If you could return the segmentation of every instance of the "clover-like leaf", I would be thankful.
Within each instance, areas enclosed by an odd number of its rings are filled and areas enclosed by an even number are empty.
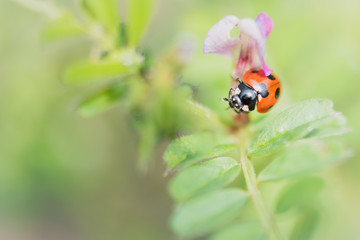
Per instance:
[[[327,99],[318,98],[304,101],[295,104],[291,106],[271,119],[268,124],[263,130],[258,137],[250,147],[249,152],[249,156],[259,156],[273,153],[278,150],[297,140],[304,138],[305,136],[323,125],[327,124],[337,117],[338,115],[333,109],[333,103]]]
[[[230,221],[239,215],[240,210],[246,203],[249,197],[247,193],[238,189],[224,189],[206,194],[190,200],[180,205],[175,211],[171,219],[171,226],[177,235],[184,237],[197,236],[216,230],[217,228]]]
[[[45,41],[50,42],[64,39],[75,36],[81,35],[86,33],[86,32],[81,24],[71,15],[67,13],[63,13],[60,17],[52,21],[44,30],[42,34],[42,37]]]
[[[186,100],[185,103],[186,108],[188,109],[190,114],[191,114],[193,119],[197,119],[194,121],[193,125],[196,125],[197,129],[210,130],[208,129],[215,130],[217,129],[222,130],[224,126],[220,120],[219,116],[211,110],[208,108],[196,102],[190,100]]]
[[[154,5],[155,0],[130,0],[132,1],[128,1],[128,34],[129,44],[132,46],[136,46],[139,42],[144,34],[145,30],[149,23],[149,20],[152,14],[152,11],[154,7],[153,4]]]
[[[349,131],[349,129],[346,124],[347,122],[345,117],[340,113],[333,114],[333,118],[330,118],[328,122],[322,125],[308,133],[304,138],[309,139],[314,139],[327,137],[344,134],[345,133]]]
[[[238,175],[240,171],[240,167],[238,162],[232,158],[226,157],[221,157],[214,159],[210,160],[203,163],[196,164],[189,167],[178,173],[169,184],[169,191],[173,198],[179,201],[183,201],[188,199],[194,196],[194,195],[203,194],[206,192],[211,191],[226,185],[232,182]]]
[[[280,195],[279,199],[276,206],[276,212],[281,213],[286,211],[294,207],[303,207],[307,205],[312,205],[314,200],[318,195],[321,189],[323,188],[324,184],[323,180],[321,178],[312,176],[301,180],[287,187],[283,191]]]
[[[338,163],[350,156],[350,152],[344,148],[342,144],[335,142],[326,143],[319,141],[306,141],[297,144],[279,155],[266,167],[260,172],[258,179],[260,181],[266,181],[275,180],[297,176],[318,170],[324,167]]]
[[[85,11],[90,17],[99,22],[110,32],[115,33],[117,32],[119,21],[118,4],[118,0],[82,0],[82,6]]]
[[[121,76],[130,72],[130,68],[122,63],[117,61],[100,61],[98,62],[83,62],[75,64],[71,66],[65,71],[64,76],[64,80],[68,83],[75,84],[91,82],[97,80],[108,79]]]
[[[175,140],[170,144],[164,154],[164,158],[166,162],[171,169],[186,166],[201,160],[218,156],[222,155],[236,148],[236,144],[229,142],[223,142],[214,134],[207,132],[204,132],[195,134],[182,137]]]
[[[255,223],[235,223],[226,228],[215,233],[207,239],[210,240],[263,240],[267,239],[266,232],[259,224]]]
[[[320,218],[320,214],[317,210],[313,208],[309,208],[304,211],[301,212],[301,215],[297,222],[295,223],[294,228],[291,234],[290,239],[293,240],[297,240],[312,239],[311,237],[314,232],[316,228]]]
[[[123,96],[125,92],[126,88],[125,84],[117,84],[119,85],[112,86],[109,88],[101,91],[89,97],[84,100],[79,104],[78,109],[79,114],[83,116],[84,117],[90,117],[97,114],[109,109],[117,104],[119,101]]]

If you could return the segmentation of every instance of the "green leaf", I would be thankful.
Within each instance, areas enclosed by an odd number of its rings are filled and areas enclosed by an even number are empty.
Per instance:
[[[190,200],[179,206],[174,213],[171,219],[171,225],[176,234],[182,237],[198,236],[215,230],[233,219],[240,214],[240,209],[243,208],[249,197],[247,193],[238,189],[226,189],[209,193]]]
[[[65,13],[60,17],[51,22],[51,24],[45,28],[44,32],[42,34],[43,39],[48,42],[50,42],[60,40],[71,37],[80,35],[85,34],[85,31],[81,25],[72,15]]]
[[[312,131],[333,120],[338,114],[332,110],[333,105],[330,100],[318,98],[316,99],[312,99],[297,103],[291,106],[271,119],[268,124],[263,130],[253,144],[249,147],[249,156],[259,156],[273,153],[295,141],[303,138]]]
[[[132,46],[136,46],[139,42],[143,36],[146,28],[149,25],[149,21],[151,17],[154,6],[153,6],[155,1],[153,0],[130,0],[132,1],[128,1],[128,28],[129,44]]]
[[[208,130],[220,129],[219,130],[224,128],[224,126],[220,120],[217,114],[216,114],[212,111],[204,106],[200,104],[190,100],[186,100],[188,101],[185,101],[185,105],[191,115],[193,115],[192,119],[196,119],[196,122],[193,123],[193,125],[200,125],[196,127],[201,129]]]
[[[346,119],[341,113],[338,113],[334,114],[332,119],[329,119],[329,121],[321,126],[313,130],[307,134],[304,138],[308,139],[319,138],[329,137],[331,136],[340,135],[345,133],[349,131],[349,129],[346,125]]]
[[[80,103],[78,109],[79,114],[84,117],[90,117],[100,113],[111,108],[112,107],[116,105],[123,96],[126,90],[125,84],[119,84],[121,85],[112,86],[111,88],[104,90],[89,97]]]
[[[195,134],[182,137],[175,140],[169,145],[164,154],[164,158],[166,162],[171,169],[186,166],[198,161],[209,158],[215,157],[226,153],[236,148],[236,144],[232,143],[221,142],[216,135],[208,132],[204,132]]]
[[[306,211],[302,211],[302,215],[298,221],[296,223],[290,237],[291,240],[298,240],[311,239],[311,237],[315,230],[320,218],[318,211],[315,209],[307,209]]]
[[[253,223],[237,223],[217,232],[207,239],[210,240],[263,240],[267,239],[267,236],[265,231],[259,224]]]
[[[260,172],[258,179],[260,181],[266,181],[282,179],[301,175],[318,170],[324,167],[333,165],[342,161],[350,155],[349,151],[344,148],[340,143],[334,142],[326,143],[319,141],[307,141],[305,142],[300,142],[278,156],[264,169]]]
[[[118,32],[117,45],[120,47],[126,47],[128,44],[127,27],[125,23],[122,23],[119,25]],[[146,57],[144,62],[146,62],[147,58],[146,60]]]
[[[238,175],[240,171],[240,167],[238,162],[232,158],[226,157],[222,157],[207,161],[203,163],[196,164],[185,169],[177,174],[169,184],[169,190],[172,197],[178,201],[183,201],[188,199],[198,194],[203,194],[210,191],[217,189],[226,185],[232,182]]]
[[[82,0],[82,6],[85,11],[89,16],[95,20],[100,22],[108,31],[112,33],[116,33],[118,29],[118,25],[120,21],[119,19],[118,6],[118,1],[116,0]]]
[[[53,19],[61,15],[62,9],[59,8],[54,2],[50,1],[27,0],[13,0],[12,2],[19,4],[33,11],[43,14],[48,17],[48,18]]]
[[[307,205],[313,205],[313,203],[319,193],[324,186],[324,183],[322,179],[318,177],[308,177],[289,186],[285,189],[283,191],[280,195],[279,199],[277,203],[276,210],[277,213],[282,213],[294,207],[303,207]]]
[[[91,82],[97,80],[108,79],[118,77],[130,73],[132,69],[125,65],[120,62],[114,61],[100,61],[98,62],[84,62],[75,64],[71,66],[66,70],[64,74],[64,78],[67,83],[73,84],[77,84]]]

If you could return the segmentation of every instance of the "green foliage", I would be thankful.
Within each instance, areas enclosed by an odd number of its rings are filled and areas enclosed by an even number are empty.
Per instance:
[[[301,176],[306,176],[313,172],[340,162],[349,156],[349,152],[339,141],[323,141],[323,138],[341,134],[347,131],[346,122],[343,116],[332,109],[332,102],[326,99],[311,99],[293,105],[282,112],[265,120],[264,128],[250,147],[248,153],[250,157],[273,154],[283,149],[280,153],[274,156],[272,161],[256,177],[251,162],[244,161],[243,170],[246,182],[252,195],[258,194],[252,184]],[[174,199],[182,204],[175,212],[172,221],[172,227],[179,236],[196,236],[215,231],[217,227],[208,228],[204,230],[202,225],[209,226],[202,222],[205,217],[209,221],[218,221],[218,216],[207,215],[201,211],[197,213],[196,209],[202,204],[195,204],[197,199],[207,198],[208,192],[232,182],[238,175],[236,159],[240,158],[239,153],[233,149],[246,146],[244,142],[249,136],[245,129],[238,136],[240,143],[235,143],[234,137],[222,132],[221,127],[216,131],[207,131],[185,136],[174,140],[165,151],[164,158],[170,169],[184,168],[173,178],[169,185],[169,192]],[[290,186],[281,193],[276,209],[276,213],[282,213],[291,208],[302,207],[308,211],[308,203],[313,203],[323,183],[320,179],[311,177]],[[249,219],[245,219],[237,225],[227,227],[213,235],[211,239],[261,239],[268,238],[256,227],[250,227]],[[307,225],[303,218],[313,217],[306,215],[299,220],[300,225],[292,232],[294,239],[303,236],[310,236],[314,229]],[[237,158],[218,158],[195,164],[194,163],[221,155],[229,155]],[[267,211],[266,206],[259,206],[259,200],[253,200],[261,212]],[[205,110],[200,109],[200,116],[206,116]],[[195,216],[191,215],[195,220],[190,220],[190,211]],[[300,227],[304,231],[302,236]],[[183,207],[188,205],[192,208]],[[189,225],[184,226],[185,222]]]
[[[45,28],[43,33],[42,35],[43,39],[47,42],[51,42],[60,40],[75,36],[82,35],[86,34],[86,30],[82,28],[84,27],[77,21],[78,20],[68,13],[63,13],[61,16],[52,22]]]
[[[106,30],[114,34],[116,33],[118,29],[118,25],[120,21],[119,17],[118,8],[118,1],[116,0],[82,0],[81,3],[84,10],[90,18],[99,23],[103,25]]]
[[[311,239],[311,236],[315,230],[319,220],[320,220],[319,214],[317,210],[315,209],[308,209],[302,213],[300,217],[296,223],[290,237],[291,240],[296,240]]]
[[[224,126],[221,122],[218,115],[217,116],[214,112],[200,104],[196,102],[189,100],[185,101],[185,105],[188,110],[192,115],[195,120],[196,118],[196,123],[195,121],[193,125],[201,123],[201,124],[202,125],[197,127],[201,129],[212,130],[223,130]]]
[[[321,178],[317,177],[308,177],[297,182],[285,188],[280,195],[276,207],[276,213],[282,213],[289,210],[290,208],[297,207],[303,210],[305,207],[313,205],[316,198],[324,186],[324,182]]]
[[[324,138],[342,134],[348,131],[343,115],[334,111],[332,101],[321,98],[312,99],[293,104],[280,113],[270,113],[257,123],[245,124],[244,115],[229,116],[226,124],[220,119],[226,119],[213,109],[202,105],[192,98],[193,92],[191,88],[185,88],[180,81],[185,63],[181,46],[149,54],[142,54],[147,51],[139,48],[139,43],[147,30],[154,6],[154,0],[132,0],[127,2],[126,20],[119,17],[118,0],[81,0],[83,12],[89,17],[84,21],[65,11],[55,10],[57,17],[43,32],[44,39],[50,42],[85,33],[94,42],[89,59],[69,66],[65,71],[63,77],[67,84],[86,84],[100,81],[99,87],[79,104],[78,113],[85,117],[94,116],[122,102],[122,106],[129,114],[130,121],[137,131],[139,139],[138,153],[140,170],[145,171],[159,142],[185,132],[189,134],[171,141],[164,154],[164,159],[170,171],[177,171],[167,188],[178,205],[171,218],[171,227],[179,237],[196,237],[211,234],[209,240],[226,239],[267,239],[274,235],[281,239],[281,233],[277,229],[276,221],[264,202],[258,184],[265,181],[284,180],[292,177],[305,176],[340,162],[350,154],[340,141],[324,141]],[[314,207],[317,195],[323,186],[321,178],[309,177],[287,186],[277,197],[276,213],[280,214],[292,209],[301,210],[290,236],[291,239],[309,239],[314,231],[321,214]],[[269,156],[267,166],[257,174],[252,163],[259,157]],[[241,213],[241,209],[247,207],[252,211],[256,208],[263,226],[259,226],[251,217]],[[242,170],[247,188],[246,192],[237,185],[241,184],[240,170]],[[253,199],[252,204],[246,205],[247,199]],[[232,188],[222,189],[230,183]],[[236,34],[237,29],[233,29],[232,34]]]
[[[263,240],[267,239],[265,230],[258,224],[254,223],[235,223],[237,224],[233,224],[226,228],[217,232],[211,236],[208,240],[225,240],[223,239],[230,240]]]
[[[243,208],[249,197],[247,193],[238,189],[226,189],[208,193],[199,197],[190,200],[178,206],[171,219],[171,225],[174,231],[180,236],[184,237],[197,236],[214,230],[229,222],[237,216],[239,215],[241,207]]]
[[[149,20],[152,14],[153,9],[155,0],[130,0],[132,1],[128,1],[128,33],[129,45],[132,46],[136,46],[139,42],[144,34],[146,28],[149,24]]]
[[[337,142],[329,142],[329,143],[317,141],[311,141],[309,142],[302,142],[292,147],[280,154],[263,170],[261,172],[258,177],[259,181],[270,181],[302,175],[333,165],[342,161],[350,155],[343,145]]]
[[[169,191],[173,198],[178,201],[183,201],[188,199],[192,197],[197,194],[202,194],[209,191],[217,189],[230,183],[237,177],[240,171],[239,164],[236,160],[228,157],[222,157],[214,159],[205,162],[193,165],[190,167],[185,169],[176,175],[169,185]]]
[[[337,118],[343,118],[339,113],[334,112],[333,108],[333,104],[330,100],[318,98],[319,99],[312,99],[297,103],[291,106],[271,119],[268,125],[263,130],[253,144],[249,147],[249,156],[259,156],[273,153],[297,140],[298,140],[313,132],[314,135],[317,130],[320,133],[317,129],[321,127],[322,125],[327,124]],[[339,134],[339,130],[335,131],[328,131],[327,135]]]
[[[332,118],[329,118],[329,121],[323,124],[317,128],[312,130],[309,134],[307,134],[304,138],[308,139],[311,138],[316,138],[316,139],[333,136],[340,135],[345,133],[349,131],[349,129],[346,124],[347,122],[345,117],[340,113],[336,113]]]
[[[79,114],[84,117],[90,117],[100,113],[116,105],[122,98],[125,93],[126,89],[126,85],[124,84],[116,84],[115,86],[111,86],[87,98],[79,104],[78,109]]]
[[[67,83],[76,84],[80,84],[91,82],[98,80],[110,79],[113,78],[123,76],[130,73],[134,72],[134,68],[132,68],[132,65],[127,65],[122,62],[113,60],[101,60],[97,62],[83,62],[75,64],[69,67],[64,74],[64,78]]]
[[[195,134],[182,137],[177,139],[171,143],[165,152],[164,157],[165,161],[171,169],[186,166],[201,160],[218,156],[222,155],[230,151],[235,149],[236,144],[228,141],[232,139],[220,138],[219,137],[209,132],[204,132]]]

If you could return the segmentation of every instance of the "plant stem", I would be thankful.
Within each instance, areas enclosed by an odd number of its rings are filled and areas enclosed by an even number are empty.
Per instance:
[[[281,240],[285,239],[281,233],[275,221],[273,216],[267,207],[264,201],[261,193],[256,183],[256,176],[253,165],[245,153],[244,149],[241,149],[240,163],[243,171],[248,190],[256,208],[262,222],[262,223],[266,228],[271,236],[276,239]]]

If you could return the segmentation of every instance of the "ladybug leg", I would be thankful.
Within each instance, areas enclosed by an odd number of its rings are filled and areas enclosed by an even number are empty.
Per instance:
[[[231,95],[231,91],[234,91],[234,88],[230,88],[228,96],[229,96],[229,100],[230,99],[232,94]]]
[[[240,109],[238,110],[234,108],[234,111],[239,114],[242,112]]]
[[[236,94],[234,95],[239,94],[239,88],[236,88],[232,87],[231,89],[230,87],[229,93],[229,97],[227,98],[231,99],[231,97],[235,94],[232,94],[232,92]]]

